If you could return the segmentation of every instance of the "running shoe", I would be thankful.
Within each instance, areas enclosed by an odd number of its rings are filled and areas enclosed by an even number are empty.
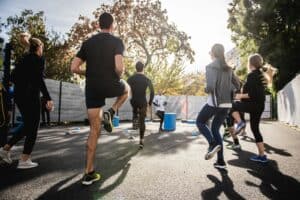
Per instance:
[[[243,129],[246,127],[246,123],[243,121],[241,121],[241,122],[237,124],[237,126],[235,130],[235,134],[238,135],[241,131]]]
[[[144,144],[143,140],[141,140],[139,146],[140,149],[143,149],[144,148]]]
[[[34,162],[31,161],[31,159],[27,159],[26,161],[19,160],[18,164],[17,169],[27,169],[34,168],[38,166],[38,163]]]
[[[10,157],[10,152],[5,150],[2,148],[0,150],[0,158],[5,162],[8,164],[11,164],[12,162],[11,155]]]
[[[267,156],[265,155],[261,156],[259,155],[255,155],[251,157],[250,156],[250,160],[257,162],[265,163],[268,162]]]
[[[228,146],[225,148],[232,150],[241,150],[241,145],[239,144],[232,144]]]
[[[205,160],[208,160],[212,158],[217,152],[221,150],[221,145],[213,144],[211,145],[210,143],[210,146],[209,146],[207,154],[205,156]]]
[[[224,160],[220,161],[218,160],[215,164],[214,162],[214,167],[218,169],[226,169],[226,162],[225,164]]]
[[[101,179],[101,175],[100,174],[95,172],[94,170],[93,172],[86,174],[85,173],[82,179],[82,184],[85,185],[90,185],[95,182],[100,180]]]
[[[223,135],[223,140],[224,140],[230,137],[230,135],[229,131],[225,130],[224,134]]]
[[[110,112],[109,111],[105,111],[103,114],[103,120],[104,128],[107,132],[111,133],[113,131],[112,116]]]

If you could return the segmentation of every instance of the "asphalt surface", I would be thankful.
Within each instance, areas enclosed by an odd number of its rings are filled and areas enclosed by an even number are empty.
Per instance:
[[[204,157],[208,145],[202,135],[192,136],[196,125],[177,123],[177,131],[160,134],[156,133],[158,123],[147,123],[147,130],[145,140],[145,149],[138,151],[138,134],[133,131],[127,131],[131,124],[123,124],[111,134],[103,133],[99,141],[96,158],[97,170],[101,173],[102,179],[91,186],[82,186],[80,182],[83,173],[85,160],[85,143],[89,130],[86,126],[66,127],[54,127],[50,129],[41,129],[38,138],[33,154],[33,161],[39,162],[39,168],[24,170],[16,170],[17,161],[22,150],[22,141],[13,150],[13,156],[14,162],[12,166],[0,165],[0,200],[35,199],[124,199],[209,199],[300,199],[300,132],[277,122],[264,121],[261,126],[266,145],[266,152],[270,161],[267,165],[251,162],[248,158],[256,152],[256,147],[248,125],[247,130],[247,137],[240,137],[243,151],[224,150],[227,170],[219,171],[213,167],[214,159],[205,162]],[[224,146],[231,142],[225,141]]]

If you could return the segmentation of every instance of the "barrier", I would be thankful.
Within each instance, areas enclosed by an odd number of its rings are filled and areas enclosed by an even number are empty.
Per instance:
[[[86,110],[85,101],[84,87],[77,84],[75,84],[48,79],[46,79],[46,84],[55,106],[54,112],[50,112],[51,122],[76,122],[83,121],[87,118],[87,114]],[[166,113],[176,113],[176,118],[183,120],[193,120],[187,122],[193,123],[202,107],[204,106],[207,100],[207,96],[185,96],[166,96],[167,101],[168,103],[166,107]],[[119,120],[132,120],[132,108],[129,99],[128,99],[117,113]],[[263,118],[271,118],[272,114],[271,105],[271,100],[270,96],[266,96],[266,101],[265,110],[263,114]],[[153,106],[147,113],[147,118],[151,120],[157,119]],[[110,98],[106,100],[106,106],[102,109],[106,110],[114,103],[115,99],[116,98]],[[15,116],[19,116],[17,109]]]
[[[287,123],[293,126],[297,126],[300,127],[300,103],[299,105],[300,99],[300,75],[298,75],[281,90],[277,93],[277,104],[278,116],[278,120],[282,122]]]
[[[114,127],[118,127],[119,125],[119,117],[118,116],[114,116],[113,121],[112,122]]]
[[[164,130],[167,131],[175,131],[176,129],[176,113],[165,113],[164,118]]]

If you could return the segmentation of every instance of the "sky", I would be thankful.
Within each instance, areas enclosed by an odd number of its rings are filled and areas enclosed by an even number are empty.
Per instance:
[[[204,70],[206,65],[210,62],[209,52],[213,44],[220,43],[224,45],[226,52],[235,47],[231,40],[231,35],[230,30],[227,29],[228,10],[228,4],[232,0],[211,0],[207,1],[201,0],[161,0],[163,8],[167,9],[169,20],[177,25],[178,29],[187,33],[191,38],[190,42],[192,47],[195,52],[195,63],[186,65],[187,71]],[[52,29],[63,34],[69,31],[71,27],[77,20],[80,14],[85,16],[92,17],[92,12],[102,3],[113,2],[110,0],[55,0],[51,1],[35,0],[0,0],[0,15],[1,21],[4,21],[8,16],[19,15],[22,10],[26,9],[30,9],[36,12],[41,10],[45,12],[46,22],[48,29]],[[1,37],[8,38],[4,33],[0,33]]]

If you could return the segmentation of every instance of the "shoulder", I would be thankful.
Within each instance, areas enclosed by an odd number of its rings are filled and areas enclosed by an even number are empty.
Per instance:
[[[206,66],[206,70],[209,71],[218,70],[220,68],[220,64],[218,60],[216,59],[210,63]]]

